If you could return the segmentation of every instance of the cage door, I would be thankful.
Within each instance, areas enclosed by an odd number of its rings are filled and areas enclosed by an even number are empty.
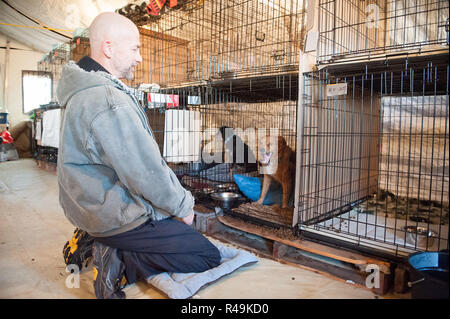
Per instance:
[[[301,110],[300,122],[300,154],[299,223],[307,225],[311,225],[348,211],[351,207],[377,190],[378,168],[377,162],[378,156],[378,136],[380,113],[380,100],[363,88],[358,87],[355,79],[347,79],[342,87],[338,88],[326,78],[322,80],[306,75],[305,86],[304,106]]]

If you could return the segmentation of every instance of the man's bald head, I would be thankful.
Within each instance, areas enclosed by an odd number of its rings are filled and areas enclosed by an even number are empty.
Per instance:
[[[139,32],[135,24],[127,18],[119,14],[110,12],[105,12],[98,15],[93,21],[89,29],[89,33],[91,49],[91,57],[99,63],[112,74],[120,78],[125,78],[129,80],[133,78],[134,66],[142,61],[139,52]]]
[[[119,40],[125,36],[125,37],[131,33],[139,33],[137,28],[133,22],[127,18],[119,14],[111,12],[105,12],[100,14],[94,19],[89,28],[89,33],[91,49],[93,52],[98,51],[101,47],[101,43],[105,40]]]

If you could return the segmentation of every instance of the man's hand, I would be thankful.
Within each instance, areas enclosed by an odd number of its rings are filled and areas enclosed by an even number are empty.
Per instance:
[[[191,214],[184,218],[180,219],[182,222],[188,225],[192,225],[194,217],[194,211],[192,211]]]

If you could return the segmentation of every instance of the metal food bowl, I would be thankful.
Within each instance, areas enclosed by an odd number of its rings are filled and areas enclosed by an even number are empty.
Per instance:
[[[212,199],[219,203],[223,209],[229,210],[229,209],[233,208],[237,200],[241,198],[241,195],[238,194],[233,192],[218,192],[220,193],[215,193],[211,194]]]
[[[437,236],[437,233],[431,230],[427,230],[427,228],[426,227],[416,226],[406,226],[402,229],[406,232],[406,242],[415,246],[425,247],[427,246],[429,247],[433,245],[434,241]]]

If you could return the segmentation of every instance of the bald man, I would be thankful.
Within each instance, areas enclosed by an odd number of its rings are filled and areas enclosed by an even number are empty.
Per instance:
[[[57,90],[58,101],[65,110],[63,114],[57,165],[60,203],[68,220],[75,226],[89,234],[90,239],[94,238],[94,244],[92,249],[95,293],[97,298],[124,298],[125,294],[121,290],[122,276],[129,284],[162,272],[202,272],[219,265],[221,257],[217,248],[202,235],[190,226],[194,217],[194,200],[190,192],[184,189],[173,172],[162,158],[145,113],[130,89],[120,79],[131,80],[136,66],[141,62],[139,32],[136,26],[128,19],[115,13],[102,13],[94,19],[90,27],[91,56],[83,57],[78,64],[71,62],[64,66]],[[83,246],[80,241],[72,247],[74,251]]]

